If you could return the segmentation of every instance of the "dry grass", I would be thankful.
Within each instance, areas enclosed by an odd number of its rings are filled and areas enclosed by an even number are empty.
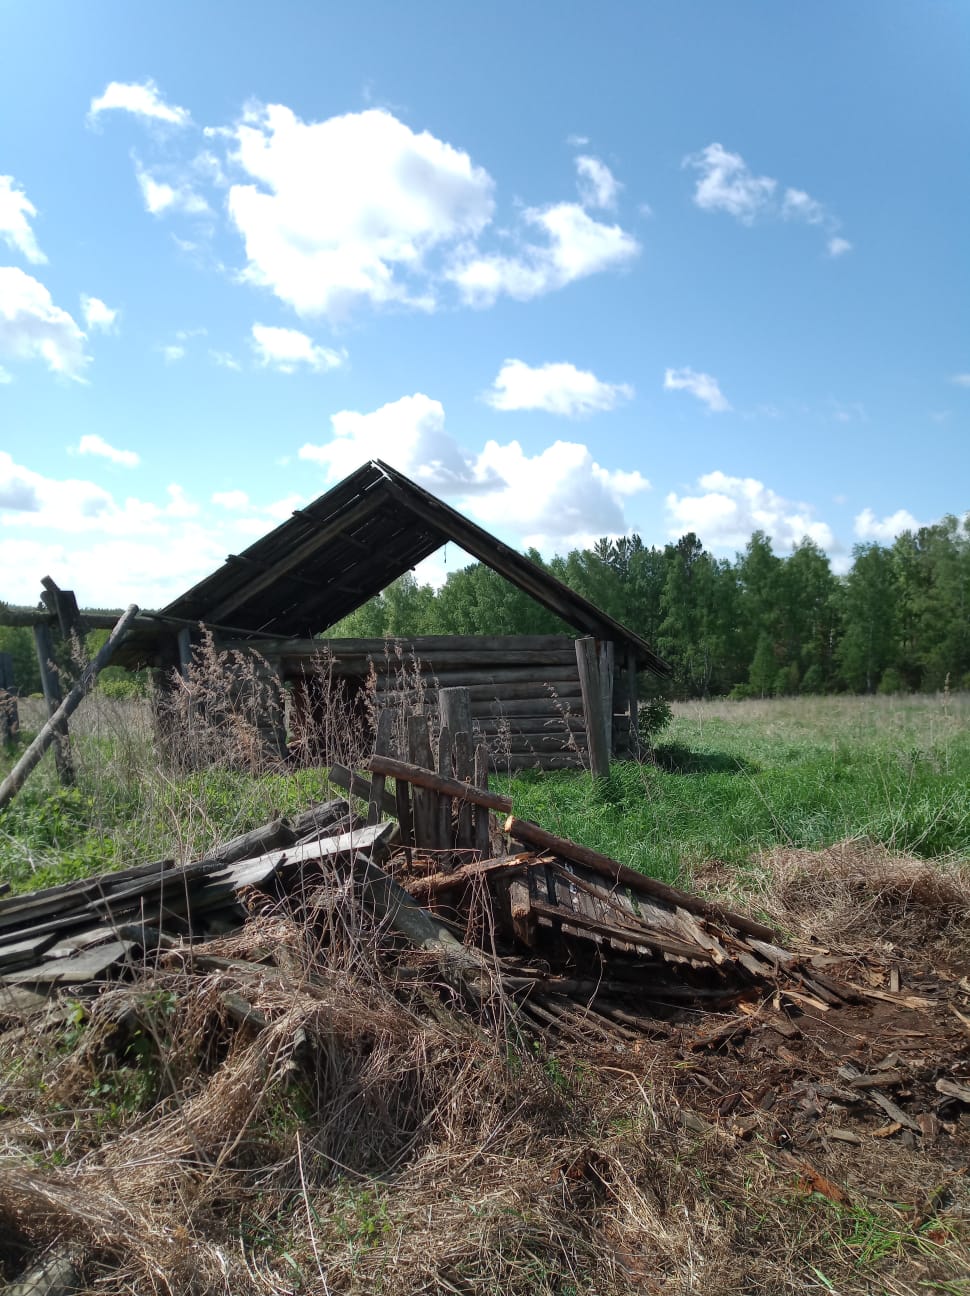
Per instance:
[[[350,886],[333,884],[306,898],[310,922],[279,910],[255,915],[243,932],[206,948],[234,961],[273,957],[274,967],[193,970],[172,953],[83,1005],[68,1002],[0,1037],[0,1251],[9,1276],[29,1254],[65,1247],[83,1259],[84,1291],[89,1293],[254,1296],[302,1292],[554,1296],[592,1292],[727,1296],[955,1292],[970,1255],[960,1233],[959,1177],[952,1144],[910,1152],[875,1138],[858,1148],[835,1144],[811,1154],[819,1169],[844,1189],[848,1205],[821,1196],[768,1130],[745,1141],[724,1125],[690,1116],[706,1092],[702,1061],[663,1042],[646,1041],[624,1052],[554,1051],[517,1036],[512,1022],[483,1030],[452,1002],[423,957],[400,950],[369,919]],[[240,1000],[267,1020],[266,1026],[239,1024]]]

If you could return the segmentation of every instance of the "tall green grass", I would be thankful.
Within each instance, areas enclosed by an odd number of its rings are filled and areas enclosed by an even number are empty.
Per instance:
[[[947,697],[806,699],[682,704],[652,763],[614,765],[609,779],[596,784],[585,773],[523,774],[499,781],[513,798],[515,812],[662,879],[683,881],[701,862],[716,859],[741,869],[763,850],[782,844],[818,848],[848,837],[862,837],[927,858],[970,858],[970,694]],[[185,859],[230,836],[332,794],[321,768],[253,775],[216,769],[177,776],[158,762],[144,708],[139,702],[88,699],[75,726],[78,784],[70,790],[56,787],[49,757],[0,820],[0,877],[22,890],[164,856]],[[0,756],[0,775],[13,762]]]
[[[923,857],[970,857],[970,698],[804,699],[785,701],[679,705],[673,724],[654,755],[654,763],[613,765],[609,779],[597,784],[584,773],[528,774],[504,782],[519,814],[663,879],[683,878],[697,864],[714,858],[741,867],[760,851],[783,845],[819,848],[848,837],[863,837]]]

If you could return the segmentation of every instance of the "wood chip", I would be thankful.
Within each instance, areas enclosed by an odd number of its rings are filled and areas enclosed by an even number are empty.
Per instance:
[[[970,1086],[946,1079],[940,1078],[935,1083],[935,1090],[947,1097],[954,1098],[965,1104],[970,1105]]]

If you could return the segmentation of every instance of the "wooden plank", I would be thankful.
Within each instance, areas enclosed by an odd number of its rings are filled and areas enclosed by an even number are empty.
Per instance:
[[[371,781],[371,795],[369,799],[367,815],[367,824],[377,823],[385,811],[384,803],[386,776],[375,772]],[[389,708],[384,708],[379,715],[375,740],[375,752],[382,755],[390,755],[393,733],[394,714]]]
[[[435,795],[427,782],[416,784],[412,793],[414,843],[416,848],[434,850],[438,848],[437,827],[438,808]],[[407,717],[409,754],[412,764],[432,774],[433,761],[427,717],[423,714],[417,715],[412,714]]]
[[[604,743],[608,754],[613,755],[615,748],[614,743],[612,717],[613,717],[614,667],[615,652],[613,642],[601,640],[597,646],[597,661],[599,673],[600,695],[600,712],[603,729]]]
[[[473,836],[474,845],[483,859],[490,855],[490,813],[487,807],[478,804],[474,811]],[[488,788],[488,753],[486,744],[480,738],[475,741],[474,750],[474,783],[478,789],[487,792]]]
[[[72,957],[42,963],[37,966],[3,975],[2,981],[9,986],[56,984],[78,984],[99,979],[114,966],[125,959],[135,946],[131,941],[114,939]]]
[[[512,878],[509,888],[510,910],[513,928],[516,938],[529,949],[533,948],[536,941],[536,921],[532,913],[530,891],[528,880],[523,878]]]
[[[516,840],[530,844],[584,866],[622,886],[628,886],[634,891],[663,901],[675,907],[679,905],[689,912],[721,925],[730,926],[762,940],[773,942],[776,936],[771,929],[751,919],[684,892],[629,868],[598,852],[547,832],[535,824],[509,816],[505,823],[505,831]]]
[[[590,636],[576,640],[576,649],[590,757],[591,772],[594,778],[606,778],[609,774],[609,747],[605,740],[605,720],[603,712],[599,670],[595,641]]]
[[[470,731],[458,731],[453,734],[454,761],[456,774],[456,784],[460,787],[465,787],[465,793],[460,796],[458,815],[457,848],[462,849],[474,849],[475,843],[474,835],[472,801],[468,793],[473,790],[476,801],[483,795],[487,797],[488,793],[482,793],[477,789],[470,789],[467,785],[472,782],[474,775],[472,738]]]
[[[446,670],[431,666],[421,670],[420,679],[424,687],[443,688],[494,685],[512,685],[531,682],[534,695],[542,695],[546,685],[551,685],[558,690],[559,685],[579,684],[576,665],[564,665],[508,667],[496,666],[492,667],[470,664],[466,667]],[[386,687],[387,676],[379,675],[377,683],[379,691]],[[366,673],[367,667],[363,666],[357,673]]]
[[[442,849],[445,853],[441,859],[442,868],[450,868],[454,861],[450,850],[454,843],[452,828],[452,798],[443,792],[438,794],[438,811],[439,817],[438,834]],[[444,779],[451,779],[453,775],[453,749],[451,729],[442,721],[439,731],[438,742],[438,775]]]
[[[574,708],[581,702],[581,687],[578,680],[571,680],[547,685],[542,681],[534,679],[527,679],[522,682],[471,684],[467,685],[473,706],[477,700],[489,702],[522,699],[552,698],[569,699]],[[438,688],[432,686],[425,689],[427,700],[434,700]],[[398,696],[399,690],[392,690]],[[378,694],[384,691],[379,688]]]

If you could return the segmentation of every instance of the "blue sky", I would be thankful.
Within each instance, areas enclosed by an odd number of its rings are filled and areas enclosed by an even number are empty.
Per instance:
[[[32,603],[47,572],[89,605],[162,604],[369,457],[384,457],[514,545],[557,552],[631,529],[658,545],[693,528],[716,554],[732,555],[759,526],[782,552],[809,533],[844,570],[854,545],[970,508],[968,269],[968,7],[963,3],[857,0],[853,3],[496,3],[236,4],[0,3],[0,598]],[[440,580],[451,553],[421,573]]]

